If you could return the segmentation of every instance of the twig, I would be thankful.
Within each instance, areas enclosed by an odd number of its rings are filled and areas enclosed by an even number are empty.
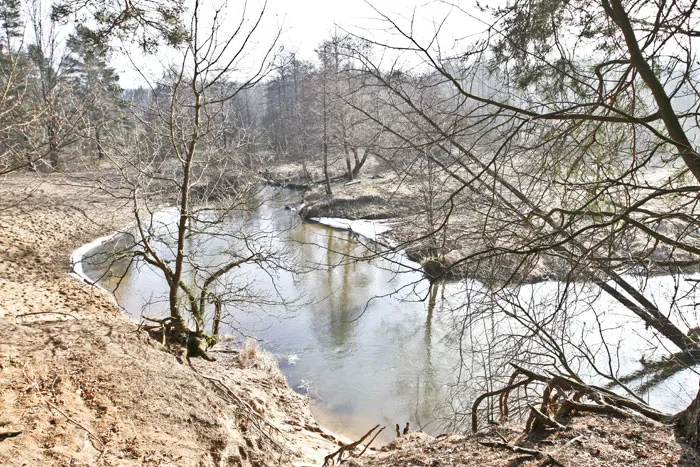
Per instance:
[[[350,451],[354,449],[359,445],[377,429],[381,425],[377,424],[371,429],[363,436],[359,440],[340,447],[339,449],[330,454],[325,457],[323,466],[325,467],[333,465],[337,462],[337,464],[342,463],[342,456],[345,451]],[[377,434],[382,431],[386,427],[383,427]]]
[[[87,428],[79,422],[72,418],[54,404],[49,401],[46,401],[47,405],[48,405],[57,411],[62,415],[70,422],[82,429],[87,433],[89,437],[97,441],[100,445],[102,449],[98,449],[93,445],[96,450],[101,451],[105,449],[105,444],[95,435]]]
[[[550,454],[540,450],[527,448],[511,444],[507,442],[493,441],[479,441],[479,444],[489,447],[502,448],[507,449],[516,453],[536,458],[544,458],[539,467],[553,466],[562,467],[566,467],[558,461]]]
[[[53,314],[71,317],[72,318],[76,320],[80,319],[79,318],[69,313],[54,311],[40,311],[42,312],[37,312],[25,313],[18,315],[17,314],[14,318],[16,324],[17,323],[17,319],[29,316],[39,315],[46,314]]]
[[[562,447],[562,449],[567,447],[576,442],[580,442],[583,437],[584,439],[584,436],[582,434],[571,439],[565,443]]]
[[[545,453],[539,450],[527,448],[500,441],[478,441],[479,444],[487,447],[502,448],[507,449],[516,453],[529,455],[533,457],[544,457]]]

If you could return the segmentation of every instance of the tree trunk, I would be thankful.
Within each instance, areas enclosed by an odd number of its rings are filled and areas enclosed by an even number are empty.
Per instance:
[[[354,172],[347,143],[344,142],[343,146],[344,150],[345,159],[346,165],[346,174],[348,178],[349,182],[350,181],[354,180]]]
[[[697,449],[700,449],[700,391],[688,408],[678,414],[678,426],[680,433],[688,442],[690,444]]]
[[[328,168],[328,146],[327,123],[327,118],[326,85],[326,78],[324,74],[323,81],[323,160],[324,180],[325,190],[327,195],[333,194],[332,193]]]
[[[654,72],[641,50],[629,17],[620,0],[604,0],[603,5],[605,10],[608,15],[618,26],[623,34],[630,57],[630,61],[637,70],[651,92],[658,107],[658,111],[665,125],[673,145],[676,147],[688,168],[698,181],[700,181],[700,158],[694,150],[672,105],[671,100],[660,81]]]

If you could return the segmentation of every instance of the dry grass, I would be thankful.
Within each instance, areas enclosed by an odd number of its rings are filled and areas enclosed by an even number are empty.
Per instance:
[[[281,376],[277,363],[273,355],[260,347],[257,340],[249,338],[242,346],[238,355],[238,362],[241,367],[246,368],[253,368],[263,370],[270,373]]]

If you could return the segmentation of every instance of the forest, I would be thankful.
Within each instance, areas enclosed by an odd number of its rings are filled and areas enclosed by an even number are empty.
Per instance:
[[[116,290],[146,267],[161,279],[164,291],[159,312],[144,310],[140,327],[181,358],[212,360],[227,331],[249,337],[242,315],[295,313],[313,301],[284,295],[281,277],[296,277],[371,260],[416,276],[383,295],[427,304],[429,333],[434,309],[440,313],[439,340],[455,356],[447,396],[438,416],[418,409],[409,418],[426,430],[477,431],[489,425],[517,419],[528,431],[565,429],[571,414],[595,414],[636,420],[642,418],[671,427],[693,448],[700,446],[700,396],[697,391],[700,350],[700,318],[698,314],[700,153],[697,145],[700,105],[697,45],[700,15],[695,1],[575,0],[507,1],[491,7],[476,2],[436,1],[450,10],[422,34],[419,15],[395,16],[373,9],[382,33],[340,26],[316,47],[312,58],[287,48],[282,28],[270,35],[261,25],[272,13],[266,4],[245,3],[232,14],[225,4],[156,0],[63,0],[4,0],[0,6],[0,174],[5,181],[60,180],[106,197],[128,227],[92,258],[106,263],[97,282]],[[284,207],[302,222],[369,221],[376,235],[353,237],[361,249],[324,240],[295,240],[293,226],[268,226],[259,215],[270,187],[299,196]],[[339,255],[334,264],[297,264],[294,241]],[[124,53],[121,43],[138,52],[127,56],[141,85],[122,88],[114,57]],[[563,465],[553,454],[512,444],[500,435],[495,446],[550,465]],[[683,405],[673,413],[653,401],[654,388],[671,381],[678,387],[666,395]],[[378,293],[338,322],[362,319]],[[450,42],[444,32],[454,25],[479,25]],[[7,199],[0,212],[9,213],[24,202]],[[325,464],[342,461],[342,449]],[[155,75],[144,63],[160,62]]]

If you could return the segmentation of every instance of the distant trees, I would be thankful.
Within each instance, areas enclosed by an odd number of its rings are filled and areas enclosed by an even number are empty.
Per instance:
[[[329,193],[331,179],[338,177],[340,171],[349,181],[359,176],[370,155],[378,156],[383,128],[357,110],[359,106],[372,102],[374,89],[366,82],[370,76],[362,67],[362,62],[353,55],[360,44],[348,36],[334,35],[316,48],[317,63],[300,61],[293,52],[280,56],[273,76],[263,86],[266,98],[266,112],[263,121],[273,149],[284,160],[301,164],[302,175],[310,181],[322,182]]]

